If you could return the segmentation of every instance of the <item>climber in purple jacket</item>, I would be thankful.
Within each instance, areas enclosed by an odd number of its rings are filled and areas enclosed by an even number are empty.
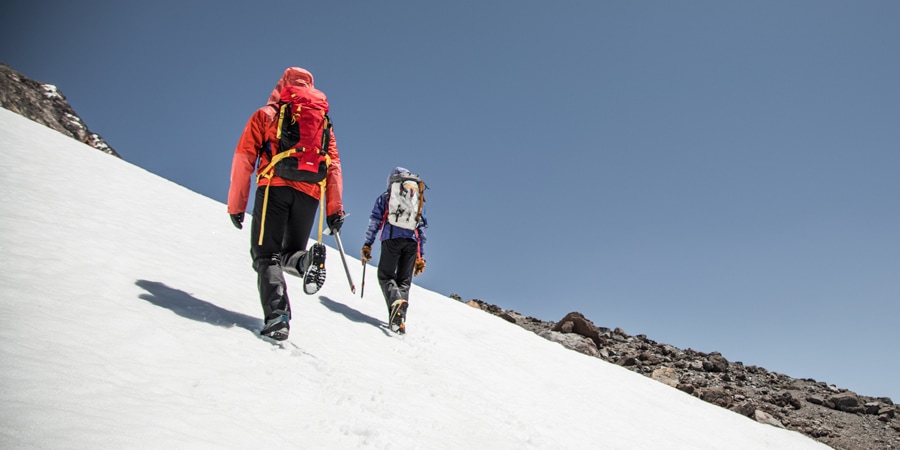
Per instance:
[[[388,189],[377,198],[370,216],[364,243],[361,251],[363,263],[372,259],[371,249],[380,229],[381,233],[381,251],[378,267],[378,279],[389,313],[389,322],[391,329],[399,333],[406,333],[405,321],[412,278],[422,273],[426,265],[424,257],[425,232],[427,221],[423,212],[425,183],[416,175],[401,167],[395,167],[388,178]]]

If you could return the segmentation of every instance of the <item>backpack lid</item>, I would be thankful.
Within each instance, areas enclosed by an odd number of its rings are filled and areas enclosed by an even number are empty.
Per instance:
[[[410,171],[400,166],[394,168],[390,174],[387,179],[387,185],[389,189],[393,182],[412,179],[418,181],[422,181],[419,175],[411,173]]]
[[[327,99],[324,93],[312,87],[298,86],[286,86],[282,88],[280,95],[280,101],[283,103],[289,103],[306,107],[323,110],[328,113],[328,104]]]
[[[387,186],[390,187],[390,184],[397,179],[396,177],[404,175],[408,175],[411,173],[407,169],[398,166],[393,169],[387,179]]]

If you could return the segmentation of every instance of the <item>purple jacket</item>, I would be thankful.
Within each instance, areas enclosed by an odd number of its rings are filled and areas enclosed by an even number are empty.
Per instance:
[[[416,231],[394,226],[384,219],[390,193],[385,192],[376,199],[375,204],[371,213],[365,239],[365,245],[371,246],[374,242],[380,228],[381,232],[381,240],[403,238],[412,239],[418,242],[419,246],[419,255],[424,258],[424,245],[426,241],[425,228],[427,228],[427,220],[423,210],[422,220],[418,225]]]

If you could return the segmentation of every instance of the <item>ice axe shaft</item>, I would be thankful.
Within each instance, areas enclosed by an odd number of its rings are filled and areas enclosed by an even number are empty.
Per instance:
[[[332,233],[335,239],[339,252],[351,291],[351,293],[355,294],[355,286],[350,273],[346,260],[340,237],[340,233],[336,231]]]

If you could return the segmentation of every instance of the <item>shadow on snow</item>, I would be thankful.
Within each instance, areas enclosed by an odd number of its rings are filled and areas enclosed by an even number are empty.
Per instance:
[[[370,324],[377,327],[381,327],[385,326],[385,322],[370,316],[344,304],[336,302],[325,296],[320,296],[319,299],[322,305],[332,311],[342,315],[353,322]]]
[[[237,326],[245,329],[255,334],[262,328],[262,321],[257,318],[225,309],[206,301],[199,299],[184,291],[167,286],[163,283],[145,280],[138,280],[134,283],[149,293],[139,295],[140,298],[160,307],[168,309],[180,316],[196,321],[226,328]]]

